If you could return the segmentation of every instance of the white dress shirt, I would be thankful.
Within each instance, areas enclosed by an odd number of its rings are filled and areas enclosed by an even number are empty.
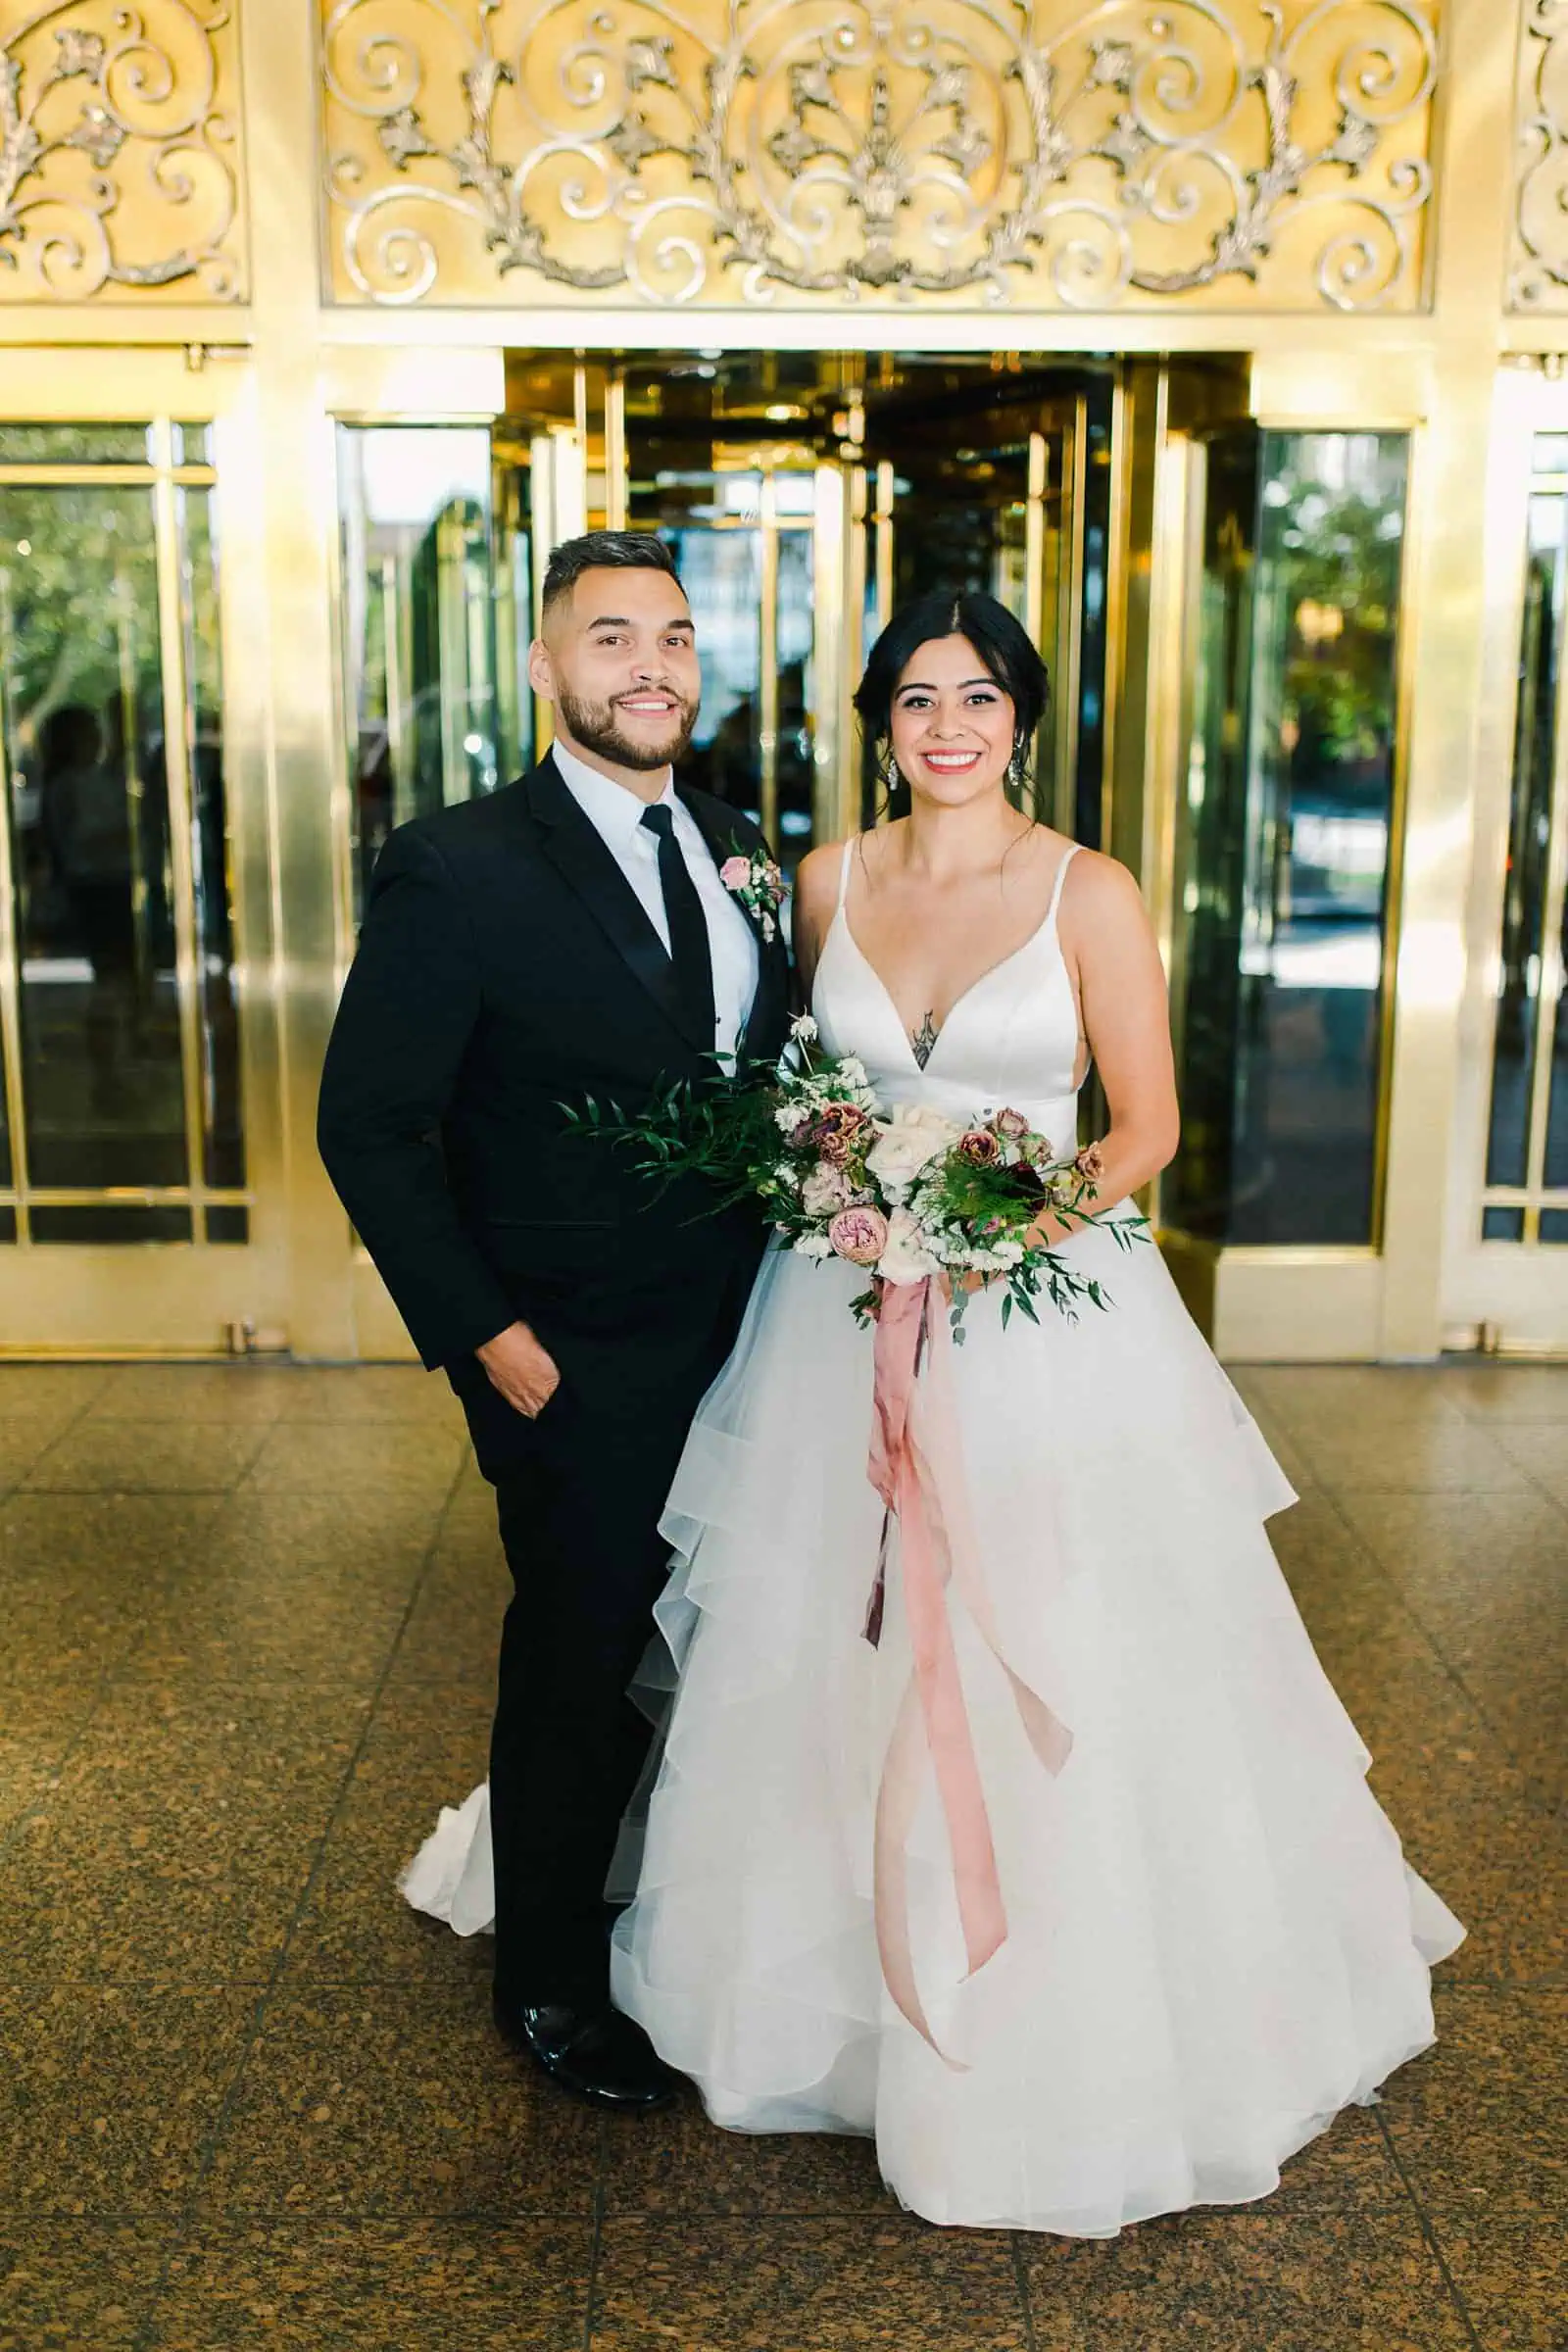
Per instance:
[[[557,741],[550,753],[566,787],[611,851],[668,954],[668,924],[658,865],[658,838],[642,821],[646,807],[662,803],[673,809],[673,835],[696,887],[707,919],[712,973],[715,1018],[714,1051],[733,1057],[749,1016],[759,978],[759,942],[750,920],[720,880],[717,865],[698,823],[673,790],[672,772],[666,769],[662,792],[650,804],[591,766]]]

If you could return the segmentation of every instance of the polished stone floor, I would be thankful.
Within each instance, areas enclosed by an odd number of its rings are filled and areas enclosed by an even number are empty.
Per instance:
[[[895,2209],[862,2143],[722,2136],[691,2109],[639,2126],[603,2124],[517,2071],[488,2024],[484,1954],[410,1915],[392,1877],[434,1812],[482,1771],[494,1636],[506,1586],[487,1502],[444,1390],[413,1370],[0,1368],[0,2346],[389,2352],[1564,2352],[1568,2323],[1568,1370],[1464,1366],[1427,1372],[1261,1369],[1243,1383],[1304,1499],[1277,1528],[1282,1555],[1325,1662],[1377,1757],[1375,1784],[1415,1860],[1473,1929],[1440,1978],[1440,2045],[1300,2157],[1266,2205],[1145,2225],[1106,2244],[935,2231]]]

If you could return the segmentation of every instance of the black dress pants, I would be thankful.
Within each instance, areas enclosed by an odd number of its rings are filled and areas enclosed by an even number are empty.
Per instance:
[[[732,1344],[756,1257],[749,1252],[731,1282],[680,1335],[660,1347],[613,1345],[580,1377],[569,1341],[548,1337],[563,1365],[563,1387],[530,1428],[527,1452],[495,1470],[500,1529],[515,1590],[504,1623],[490,1770],[490,1805],[496,1886],[496,1990],[509,2006],[554,2001],[596,2007],[609,1997],[609,1958],[604,1890],[624,1812],[648,1753],[652,1728],[625,1694],[654,1630],[651,1613],[667,1574],[668,1547],[657,1528],[695,1410]]]

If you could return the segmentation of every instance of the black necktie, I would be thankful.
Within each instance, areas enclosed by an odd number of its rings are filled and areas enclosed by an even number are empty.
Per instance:
[[[666,802],[646,808],[640,822],[657,836],[660,880],[667,920],[671,959],[692,1034],[707,1052],[712,1050],[716,1027],[710,935],[702,902],[673,830],[673,810]]]

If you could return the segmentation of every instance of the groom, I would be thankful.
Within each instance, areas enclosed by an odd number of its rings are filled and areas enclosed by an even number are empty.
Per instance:
[[[662,2104],[675,2084],[637,2027],[611,2007],[604,1886],[620,1817],[646,1754],[648,1732],[624,1693],[647,1642],[667,1554],[657,1525],[694,1409],[731,1346],[760,1250],[761,1229],[745,1209],[715,1215],[692,1180],[659,1195],[612,1145],[574,1131],[562,1106],[594,1098],[635,1113],[667,1081],[711,1077],[714,1054],[772,1060],[785,1038],[788,983],[783,939],[720,879],[731,856],[767,853],[752,821],[671,776],[695,727],[701,684],[692,616],[667,549],[648,534],[595,531],[559,547],[549,563],[528,676],[555,709],[554,749],[518,783],[403,826],[385,844],[325,1061],[318,1137],[327,1170],[427,1366],[444,1368],[465,1406],[481,1470],[497,1489],[501,1534],[515,1586],[503,1630],[489,1785],[496,1889],[495,2007],[500,2030],[568,2088],[596,2105],[633,2110]]]

